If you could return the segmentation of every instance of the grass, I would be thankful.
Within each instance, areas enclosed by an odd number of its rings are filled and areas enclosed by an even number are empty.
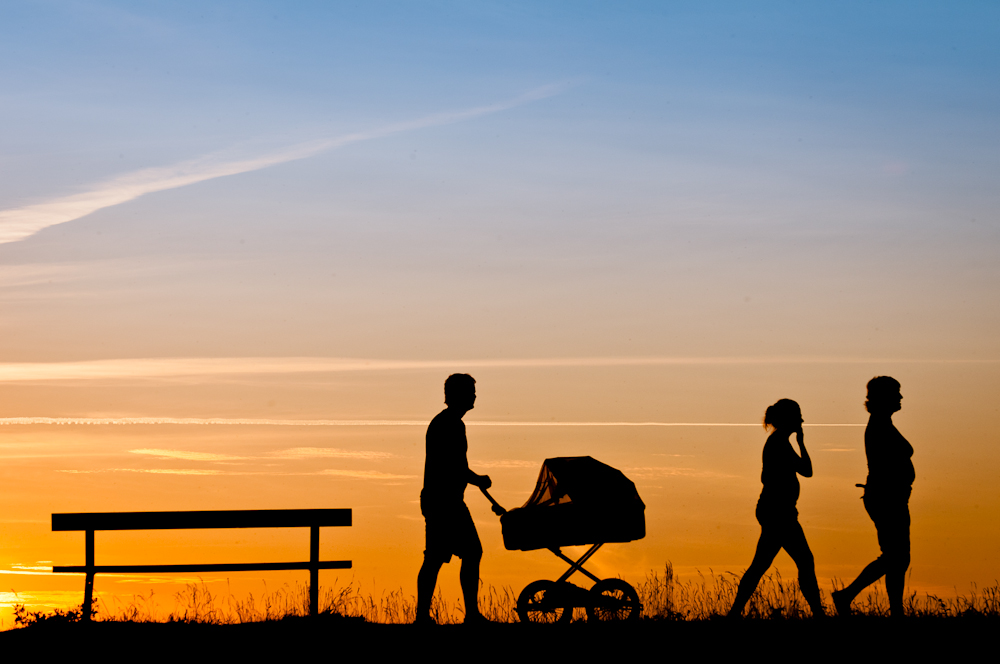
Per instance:
[[[675,579],[671,565],[667,564],[662,572],[652,571],[636,588],[644,608],[644,616],[651,619],[706,620],[724,616],[732,605],[741,576],[729,572],[717,575],[710,572],[708,578],[700,574],[698,579],[681,583]],[[927,618],[1000,617],[1000,583],[980,590],[974,584],[969,594],[947,599],[928,594],[919,595],[914,592],[903,598],[907,616]],[[784,579],[779,570],[766,574],[747,605],[744,616],[750,619],[801,619],[811,617],[811,612],[799,590],[797,582]],[[871,617],[889,616],[888,600],[883,583],[879,582],[857,598],[853,605],[855,615]],[[832,614],[832,603],[828,597],[823,597],[829,610]],[[834,578],[834,588],[846,585]]]
[[[809,614],[794,582],[787,582],[776,572],[764,579],[748,607],[749,620],[735,621],[717,619],[727,611],[737,586],[737,575],[711,573],[683,582],[677,581],[669,564],[635,585],[645,609],[643,620],[595,624],[582,620],[556,625],[497,624],[477,629],[446,625],[432,629],[400,624],[413,621],[415,598],[400,591],[365,596],[354,583],[326,590],[321,597],[322,616],[307,619],[307,594],[305,585],[286,586],[238,599],[225,591],[213,594],[205,583],[192,584],[174,596],[174,609],[163,613],[152,594],[108,605],[99,601],[93,624],[81,624],[78,610],[43,614],[20,607],[18,628],[0,633],[0,648],[10,657],[79,657],[81,653],[154,653],[163,658],[223,658],[250,661],[311,656],[320,651],[348,660],[411,660],[416,653],[465,653],[488,662],[506,662],[531,657],[548,661],[615,661],[641,653],[662,653],[677,660],[735,660],[781,652],[826,662],[859,658],[891,661],[949,659],[966,644],[987,642],[995,631],[1000,610],[1000,589],[997,585],[948,600],[914,593],[907,598],[908,620],[884,619],[887,604],[883,590],[878,587],[856,604],[862,617],[855,619],[803,620]],[[485,587],[481,595],[482,610],[496,623],[514,623],[515,591]],[[439,595],[434,602],[435,619],[442,624],[462,621],[462,602],[448,603]]]
[[[188,585],[174,596],[174,609],[163,615],[152,592],[147,595],[136,595],[127,603],[114,598],[110,605],[103,600],[95,602],[94,620],[105,622],[152,623],[157,622],[226,625],[269,622],[308,614],[308,589],[306,585],[284,586],[240,599],[229,593],[213,593],[205,583]],[[662,570],[649,572],[644,580],[635,586],[642,604],[644,621],[710,621],[726,614],[736,593],[739,576],[731,573],[701,575],[696,579],[678,582],[668,562]],[[357,618],[372,624],[408,624],[414,621],[416,598],[399,590],[387,592],[377,597],[365,594],[353,583],[325,588],[320,596],[320,611],[325,615]],[[927,594],[912,593],[905,599],[906,615],[923,618],[1000,617],[1000,583],[980,590],[974,586],[969,594],[946,599]],[[763,578],[747,606],[745,617],[752,620],[797,620],[810,617],[810,612],[795,582],[784,579],[777,570]],[[489,620],[499,623],[517,622],[515,611],[517,592],[509,587],[484,586],[480,598],[480,609]],[[79,621],[81,611],[31,612],[23,604],[15,608],[17,627]],[[855,613],[863,616],[876,617],[888,615],[888,602],[883,586],[878,584],[855,601]],[[449,603],[439,592],[432,604],[432,616],[438,624],[460,623],[465,616],[461,599]],[[577,617],[585,615],[582,609],[577,609]]]

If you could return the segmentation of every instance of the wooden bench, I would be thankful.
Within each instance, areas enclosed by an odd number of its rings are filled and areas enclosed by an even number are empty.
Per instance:
[[[94,577],[98,573],[136,574],[253,571],[310,570],[310,616],[318,613],[319,588],[318,575],[320,569],[350,569],[352,561],[319,561],[319,527],[348,527],[352,525],[352,509],[305,509],[301,510],[247,510],[211,511],[75,513],[52,513],[52,531],[85,531],[85,566],[53,566],[53,573],[86,573],[84,600],[82,608],[84,620],[90,620]],[[95,565],[95,530],[227,529],[232,528],[287,528],[310,527],[310,559],[306,562],[195,564],[167,565]]]

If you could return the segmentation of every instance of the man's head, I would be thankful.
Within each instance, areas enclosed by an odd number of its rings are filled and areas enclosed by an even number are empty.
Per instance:
[[[474,378],[467,374],[452,374],[446,380],[444,384],[445,402],[449,407],[467,411],[472,409],[476,398]]]

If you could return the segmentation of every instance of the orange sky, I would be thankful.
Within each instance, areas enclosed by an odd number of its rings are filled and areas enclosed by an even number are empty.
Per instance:
[[[865,379],[876,372],[894,374],[903,384],[904,407],[895,420],[915,448],[911,590],[945,595],[991,582],[1000,540],[996,519],[1000,505],[993,480],[999,459],[990,437],[1000,423],[984,396],[995,389],[1000,367],[983,363],[737,362],[469,369],[478,379],[478,407],[468,414],[471,466],[493,477],[495,497],[508,508],[522,503],[530,493],[543,459],[552,456],[591,455],[622,470],[635,482],[647,506],[647,537],[639,542],[606,546],[592,562],[594,572],[637,582],[670,560],[683,579],[702,571],[739,572],[749,563],[759,530],[752,514],[759,491],[760,451],[767,434],[755,423],[768,403],[782,397],[797,398],[803,408],[816,476],[802,481],[799,515],[816,557],[821,587],[853,575],[878,552],[875,535],[853,484],[864,481],[863,402]],[[399,589],[413,595],[423,544],[417,496],[421,485],[424,424],[440,407],[442,373],[437,368],[343,372],[38,381],[5,386],[1,397],[8,408],[24,408],[42,398],[65,417],[96,409],[96,403],[145,403],[147,416],[164,418],[159,424],[3,424],[0,433],[6,501],[0,562],[10,588],[28,603],[64,607],[78,601],[83,579],[47,575],[48,565],[82,563],[83,534],[49,532],[51,512],[92,511],[351,507],[355,527],[323,530],[323,557],[354,560],[352,572],[324,572],[322,583],[352,579],[370,593]],[[307,530],[241,532],[98,533],[97,563],[162,563],[294,560],[307,554]],[[534,578],[556,578],[564,566],[547,552],[505,552],[497,520],[474,488],[466,495],[484,542],[483,582],[518,590]],[[98,576],[97,591],[108,602],[154,591],[168,609],[188,578]],[[259,594],[264,585],[305,583],[305,574],[202,575],[216,591]],[[442,574],[446,595],[457,599],[457,564]],[[180,414],[218,417],[216,424],[167,423]],[[275,425],[220,423],[264,416]],[[793,563],[782,553],[775,565],[792,576]]]

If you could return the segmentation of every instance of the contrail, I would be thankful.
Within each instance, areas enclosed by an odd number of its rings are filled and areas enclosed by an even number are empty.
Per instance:
[[[500,103],[435,114],[412,120],[387,125],[367,131],[350,133],[335,137],[301,143],[267,154],[250,158],[236,159],[223,153],[215,153],[169,166],[144,169],[95,184],[91,190],[36,204],[0,211],[0,243],[13,242],[27,238],[45,228],[75,220],[102,209],[133,200],[145,194],[172,189],[221,177],[259,170],[271,166],[305,158],[350,144],[428,127],[446,125],[500,112],[537,100],[553,96],[568,88],[570,84],[554,84],[541,87]]]

